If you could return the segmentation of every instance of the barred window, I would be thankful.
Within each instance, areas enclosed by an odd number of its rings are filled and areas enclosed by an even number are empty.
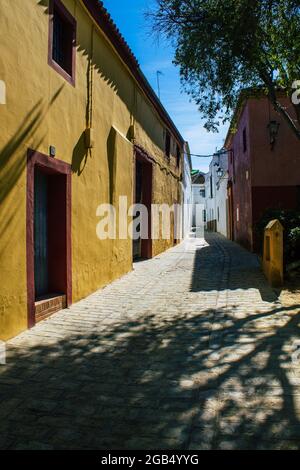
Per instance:
[[[67,80],[74,84],[75,70],[75,56],[76,34],[76,21],[65,7],[60,0],[52,0],[50,4],[51,5],[50,12],[50,45],[49,64]]]

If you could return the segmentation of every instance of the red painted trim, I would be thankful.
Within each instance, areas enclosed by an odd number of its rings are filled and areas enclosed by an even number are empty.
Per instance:
[[[141,254],[142,258],[150,259],[153,255],[152,229],[152,215],[151,208],[152,210],[153,192],[153,159],[142,147],[135,145],[134,148],[135,161],[138,160],[142,162],[143,166],[143,172],[145,180],[143,180],[144,189],[147,189],[143,193],[143,198],[142,203],[147,207],[148,211],[148,239],[141,239]],[[133,168],[136,169],[136,163]]]
[[[229,239],[233,241],[234,241],[234,210],[233,191],[233,185],[232,181],[229,181],[228,184],[227,188],[228,200],[228,217]]]
[[[36,166],[41,167],[45,173],[52,174],[62,174],[66,175],[67,182],[66,195],[66,254],[67,290],[66,294],[68,306],[72,304],[72,265],[71,257],[72,253],[71,224],[71,165],[35,151],[30,148],[27,153],[27,185],[26,208],[26,250],[27,272],[27,298],[28,320],[28,327],[30,328],[35,325],[35,291],[34,268],[34,171]]]
[[[77,28],[77,24],[76,20],[67,9],[60,0],[50,0],[49,9],[49,25],[48,48],[48,65],[50,66],[58,73],[69,83],[73,86],[75,86],[76,64],[76,50]],[[53,56],[53,22],[54,8],[56,8],[65,19],[71,24],[73,28],[72,49],[72,75],[70,75],[58,64],[54,61]]]
[[[72,173],[71,165],[67,163],[57,159],[41,153],[31,149],[28,149],[28,160],[41,167],[45,169],[49,173],[59,173],[68,175]]]
[[[66,235],[67,239],[66,244],[67,268],[67,292],[66,294],[67,306],[70,306],[72,303],[72,240],[71,233],[72,222],[71,218],[72,214],[72,183],[71,164],[67,176],[66,201],[66,228],[67,226]]]
[[[34,161],[31,157],[31,155],[28,151],[27,160],[27,192],[26,215],[26,250],[27,272],[27,301],[28,323],[28,328],[35,326],[35,310],[34,306],[35,302],[35,293],[34,270]]]

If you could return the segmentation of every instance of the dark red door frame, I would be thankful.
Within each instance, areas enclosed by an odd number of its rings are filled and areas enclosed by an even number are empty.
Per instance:
[[[151,157],[144,149],[139,146],[135,145],[134,148],[135,161],[137,160],[141,161],[143,165],[142,198],[142,203],[147,207],[148,213],[148,239],[141,239],[141,254],[142,258],[150,259],[153,255],[152,250],[152,213],[151,209],[153,198],[153,161]],[[136,165],[134,165],[134,171],[136,171]],[[135,176],[134,179],[135,182]]]
[[[71,165],[47,156],[33,150],[29,149],[27,153],[27,186],[26,209],[26,247],[27,269],[27,298],[28,320],[28,327],[30,328],[35,325],[35,290],[34,267],[34,171],[36,166],[44,172],[48,174],[57,175],[66,175],[66,297],[68,307],[72,302],[72,277],[71,254]]]

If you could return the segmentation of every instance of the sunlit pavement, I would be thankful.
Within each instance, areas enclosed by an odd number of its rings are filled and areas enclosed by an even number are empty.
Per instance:
[[[300,449],[300,354],[296,351],[299,340],[299,305],[283,308],[261,273],[256,257],[221,236],[209,235],[205,239],[191,239],[152,260],[136,263],[133,272],[66,310],[59,313],[9,342],[6,366],[0,366],[0,448],[28,449]]]

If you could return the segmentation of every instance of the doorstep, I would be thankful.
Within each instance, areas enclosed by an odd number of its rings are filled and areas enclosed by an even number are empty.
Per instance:
[[[67,307],[66,295],[62,294],[50,294],[41,298],[35,302],[35,317],[36,323],[40,322],[40,321],[44,320],[55,313]]]

